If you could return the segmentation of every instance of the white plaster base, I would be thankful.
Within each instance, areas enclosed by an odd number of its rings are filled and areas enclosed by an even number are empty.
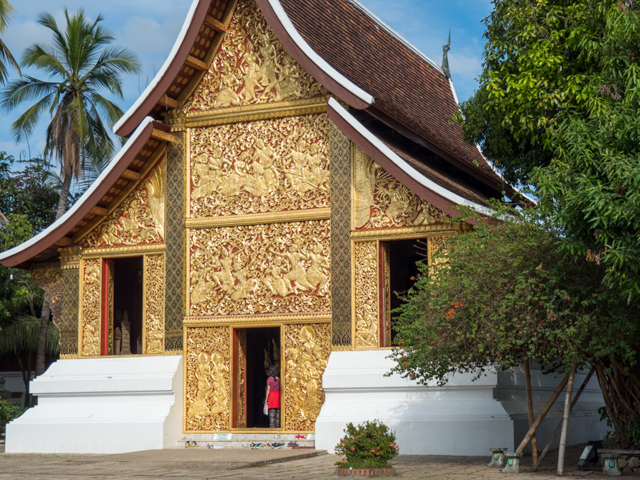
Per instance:
[[[108,357],[89,359],[57,360],[43,375],[32,381],[31,392],[38,397],[38,405],[7,425],[5,452],[10,453],[119,453],[173,447],[182,434],[182,356],[158,356],[154,357]]]
[[[393,361],[387,358],[390,350],[372,351],[332,352],[323,379],[325,402],[316,423],[316,448],[333,452],[348,421],[357,424],[367,420],[381,420],[396,431],[401,454],[420,455],[466,455],[489,456],[489,447],[504,447],[514,450],[528,429],[524,373],[520,371],[500,372],[472,381],[473,375],[455,375],[443,388],[434,384],[426,387],[396,375],[389,377],[383,375],[393,367]],[[569,445],[603,438],[607,426],[599,420],[597,409],[604,404],[596,379],[592,378],[572,413],[568,438]],[[532,370],[534,409],[536,413],[542,409],[560,381],[560,377],[542,374],[537,370]],[[561,417],[564,398],[563,393],[543,422],[537,434],[539,449],[546,443]],[[586,375],[576,375],[574,393],[580,386]]]

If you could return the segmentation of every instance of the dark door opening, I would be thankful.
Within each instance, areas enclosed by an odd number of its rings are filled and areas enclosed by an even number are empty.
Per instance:
[[[389,288],[388,305],[390,312],[401,306],[403,302],[402,298],[413,285],[418,274],[418,269],[417,262],[422,261],[426,261],[426,242],[418,240],[400,240],[396,241],[385,242],[388,253],[387,261],[389,262]],[[390,327],[391,335],[391,344],[396,346],[397,342],[396,338],[397,331],[395,327],[395,318],[398,314],[392,314]]]
[[[256,328],[246,329],[246,396],[247,428],[269,428],[269,418],[263,414],[263,409],[269,365],[274,364],[280,367],[280,327],[272,327],[270,328]]]
[[[116,355],[142,354],[143,316],[143,257],[128,257],[112,260],[114,290],[113,343],[111,351]],[[125,323],[125,319],[129,322],[128,333]]]

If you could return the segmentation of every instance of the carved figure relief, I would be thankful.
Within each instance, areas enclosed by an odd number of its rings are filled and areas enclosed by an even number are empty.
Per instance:
[[[193,230],[190,235],[190,278],[189,315],[196,316],[279,313],[313,313],[330,311],[330,233],[329,220],[320,221],[296,222],[225,228]]]
[[[376,242],[355,242],[354,246],[355,256],[355,296],[354,300],[355,310],[355,347],[379,347],[379,341],[378,272],[378,263],[377,259],[378,247]]]
[[[81,354],[84,356],[96,356],[100,355],[101,294],[101,281],[102,271],[100,259],[82,260],[82,279],[80,300],[82,305],[81,309],[82,313],[80,335],[81,333]]]
[[[151,172],[108,217],[89,234],[82,242],[84,248],[100,248],[104,247],[160,243],[164,242],[166,174],[166,160],[162,160]]]
[[[447,215],[409,191],[406,187],[379,166],[361,150],[357,148],[354,158],[355,221],[354,229],[373,229],[430,225],[442,221]]]
[[[331,350],[331,329],[329,324],[314,324],[310,325],[285,325],[285,356],[283,364],[285,391],[284,389],[285,431],[313,432],[316,418],[324,401],[324,392],[322,388],[322,375],[326,367]]]
[[[225,125],[191,130],[191,216],[196,217],[205,217],[294,210],[329,207],[328,118],[326,114],[320,114],[241,124]]]
[[[308,98],[325,95],[327,91],[300,67],[283,47],[267,23],[255,2],[250,0],[240,0],[228,28],[220,49],[197,89],[184,107],[186,111],[207,110],[244,105]]]
[[[230,331],[228,327],[191,327],[186,330],[186,345],[185,412],[185,431],[194,432],[208,432],[225,431],[230,428],[230,375],[228,366],[231,360],[229,342]]]
[[[164,314],[165,292],[165,257],[163,253],[160,255],[147,255],[144,260],[145,264],[145,341],[146,353],[151,354],[156,354],[164,352]]]

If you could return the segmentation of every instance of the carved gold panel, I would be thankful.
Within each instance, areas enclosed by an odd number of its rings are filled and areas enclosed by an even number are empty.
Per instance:
[[[90,233],[81,242],[85,249],[115,247],[163,243],[164,238],[166,177],[166,160],[163,159],[140,183],[129,195],[126,199],[122,202]],[[85,254],[91,252],[85,250]]]
[[[145,327],[144,340],[144,352],[147,354],[161,354],[164,350],[164,334],[165,281],[166,277],[165,264],[165,254],[159,255],[146,255],[144,258],[144,294],[145,302],[143,306],[144,310],[144,323]]]
[[[428,237],[427,243],[428,245],[428,265],[435,265],[443,261],[441,258],[438,263],[433,257],[442,247],[442,252],[445,256],[448,252],[448,248],[446,242],[450,239],[456,235],[453,234],[443,234],[445,235],[432,236]]]
[[[190,130],[191,217],[237,216],[241,215],[326,208],[330,206],[328,143],[329,122],[326,114],[321,114],[195,129]]]
[[[47,264],[42,267],[32,269],[32,279],[44,292],[44,297],[50,305],[54,324],[60,328],[62,301],[61,303],[63,286],[62,277],[62,271],[59,263]]]
[[[326,95],[326,90],[299,66],[281,44],[261,13],[255,1],[251,0],[240,0],[228,28],[220,49],[196,90],[183,108],[187,111],[205,110],[298,99]]]
[[[102,263],[102,259],[91,259],[81,261],[80,311],[81,311],[79,335],[80,356],[96,356],[100,355],[101,321],[101,293]]]
[[[329,313],[331,309],[330,288],[330,226],[328,220],[308,222],[300,222],[192,230],[189,235],[189,316],[236,315],[279,313]]]
[[[230,333],[230,327],[194,327],[185,329],[185,348],[186,352],[184,384],[184,432],[213,432],[228,431],[230,427],[231,409],[230,393],[231,389],[229,366],[231,362]]]
[[[387,172],[379,166],[361,150],[356,147],[353,162],[354,194],[354,208],[353,229],[358,230],[409,227],[421,227],[435,224],[446,218],[446,214],[418,197]]]
[[[354,271],[353,277],[355,286],[354,293],[355,343],[356,348],[374,348],[379,346],[379,299],[378,242],[355,242],[353,246],[354,260],[352,264]]]
[[[314,432],[315,422],[324,401],[324,392],[322,386],[322,376],[327,364],[331,349],[331,324],[308,324],[306,325],[284,325],[284,334],[285,350],[283,363],[284,393],[284,430],[291,432]]]

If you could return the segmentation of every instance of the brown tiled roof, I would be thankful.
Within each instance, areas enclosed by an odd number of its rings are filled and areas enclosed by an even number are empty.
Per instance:
[[[295,27],[309,45],[333,67],[360,87],[375,97],[374,108],[398,122],[470,169],[481,172],[487,181],[499,188],[502,181],[486,162],[478,150],[464,141],[460,125],[449,123],[457,108],[456,102],[447,77],[424,58],[399,39],[365,11],[347,0],[279,0]]]

